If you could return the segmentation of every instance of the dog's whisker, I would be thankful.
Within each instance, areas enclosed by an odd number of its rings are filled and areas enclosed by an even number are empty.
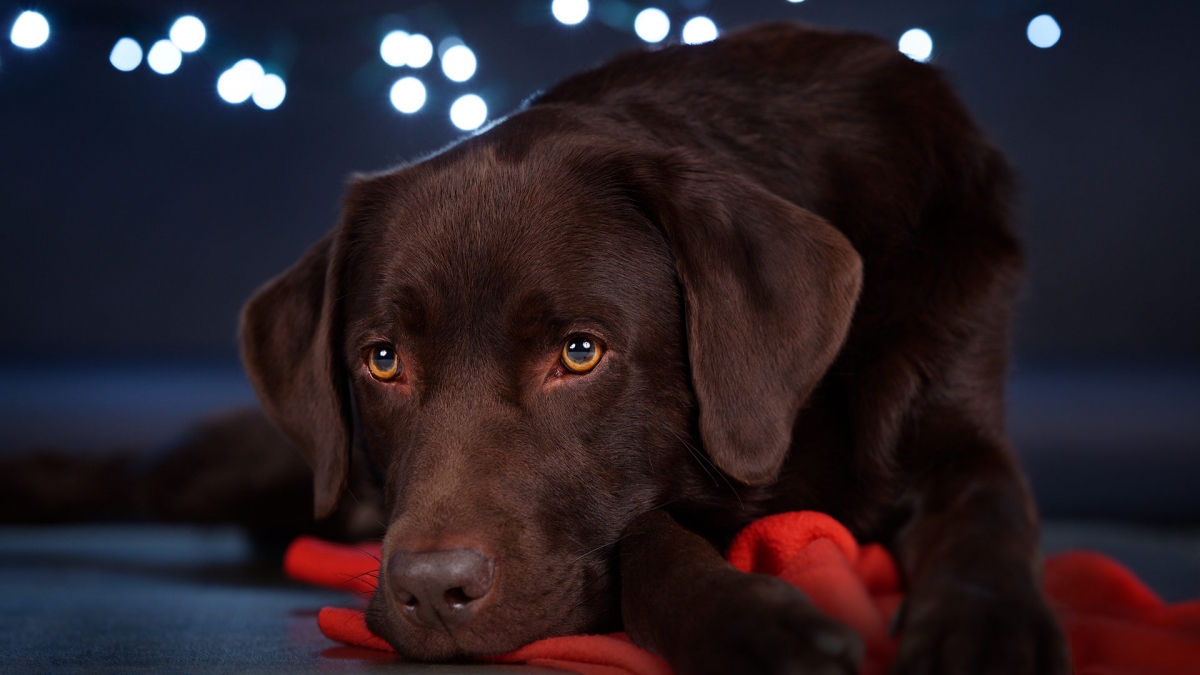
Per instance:
[[[608,588],[600,588],[582,598],[571,607],[567,612],[568,615],[579,607],[588,603],[605,592]],[[592,581],[580,588],[581,592],[597,581],[604,579],[608,576],[609,572],[606,570]]]
[[[668,427],[667,429],[689,452],[709,477],[713,480],[714,484],[720,487],[720,483],[709,469],[710,466],[720,474],[720,470],[716,467],[705,457],[703,453],[673,430]]]
[[[574,565],[579,560],[600,550],[617,544],[628,536],[630,535],[626,533],[615,540],[598,546],[584,553],[579,555],[568,563],[568,566]]]
[[[382,564],[382,558],[361,548],[356,546],[353,549],[369,557]]]
[[[745,510],[745,506],[736,488],[728,479],[723,472],[717,467],[699,450],[673,430],[666,426],[668,431],[678,439],[689,451],[692,456],[695,457],[700,465],[719,488],[720,484],[713,475],[706,466],[711,467],[721,478],[736,497],[742,510]]]

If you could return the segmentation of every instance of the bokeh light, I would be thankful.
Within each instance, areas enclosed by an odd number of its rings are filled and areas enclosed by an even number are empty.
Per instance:
[[[410,34],[398,30],[390,32],[381,42],[380,49],[381,58],[389,65],[394,67],[409,66],[415,68],[422,68],[432,60],[433,52],[433,46],[428,37],[420,34]]]
[[[639,38],[649,43],[657,43],[661,41],[670,33],[670,19],[665,12],[657,8],[647,8],[638,13],[634,22],[634,29]]]
[[[43,45],[49,39],[50,29],[48,21],[41,13],[34,11],[23,11],[14,22],[10,34],[10,38],[13,44],[24,49],[34,49]]]
[[[406,47],[407,51],[407,66],[414,68],[421,68],[427,65],[432,59],[434,49],[431,41],[427,36],[420,34],[414,34],[409,36]]]
[[[390,101],[397,110],[403,113],[410,114],[419,111],[423,106],[426,100],[426,89],[421,81],[414,77],[408,76],[400,79],[392,85],[390,92]]]
[[[393,67],[399,67],[407,64],[407,53],[409,34],[403,31],[396,30],[388,33],[381,42],[380,47],[380,55],[384,62]]]
[[[169,31],[169,39],[181,52],[190,53],[197,51],[202,47],[206,39],[206,29],[202,21],[195,16],[185,15],[175,21]]]
[[[1027,29],[1027,36],[1030,42],[1037,47],[1045,49],[1054,46],[1059,40],[1061,36],[1061,28],[1055,19],[1047,13],[1036,17],[1029,22]]]
[[[271,110],[278,108],[286,98],[286,84],[280,76],[273,74],[266,74],[252,94],[252,100],[260,109]]]
[[[468,131],[476,129],[482,125],[487,117],[487,107],[483,99],[474,94],[468,94],[457,99],[452,105],[450,111],[450,117],[453,124],[461,130]]]
[[[683,28],[682,35],[683,42],[687,44],[699,44],[715,40],[718,36],[718,30],[714,22],[706,17],[701,16],[693,18],[686,22]]]
[[[123,72],[130,72],[139,66],[143,58],[143,49],[137,41],[128,37],[123,37],[116,42],[110,53],[110,63],[117,69]]]
[[[561,23],[567,25],[576,25],[583,21],[587,16],[589,12],[589,4],[588,0],[553,0],[551,7],[552,15]]]
[[[218,79],[217,86],[218,93],[223,100],[233,104],[239,104],[250,98],[265,78],[265,73],[261,65],[253,59],[242,59],[221,74]]]
[[[933,51],[933,42],[931,37],[925,30],[913,28],[907,31],[900,38],[898,44],[899,51],[916,61],[923,62],[928,61]]]
[[[151,69],[157,73],[164,75],[172,74],[180,67],[182,60],[182,54],[177,46],[169,40],[159,40],[152,45],[146,57],[147,63]]]
[[[448,78],[456,82],[464,82],[471,78],[477,69],[477,60],[471,49],[462,44],[453,46],[446,50],[442,56],[442,67],[445,74]]]

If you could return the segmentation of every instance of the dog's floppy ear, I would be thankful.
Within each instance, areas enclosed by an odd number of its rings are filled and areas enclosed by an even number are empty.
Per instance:
[[[862,283],[862,261],[849,240],[826,220],[770,192],[755,181],[702,159],[676,154],[658,164],[659,190],[651,211],[671,246],[684,297],[689,358],[694,389],[698,399],[700,435],[713,462],[729,475],[747,484],[764,484],[776,479],[787,454],[796,415],[837,355],[847,333]]]
[[[337,289],[337,229],[311,247],[292,267],[262,287],[243,308],[240,335],[243,363],[266,412],[281,430],[303,452],[314,472],[314,512],[317,519],[333,513],[346,486],[350,451],[350,430],[347,397],[337,361]]]

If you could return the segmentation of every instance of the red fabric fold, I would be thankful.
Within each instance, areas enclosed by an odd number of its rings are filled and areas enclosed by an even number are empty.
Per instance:
[[[1200,672],[1200,600],[1168,605],[1123,566],[1096,552],[1071,552],[1047,559],[1043,588],[1069,639],[1075,672],[1079,675],[1195,675]],[[877,544],[859,545],[845,528],[829,516],[813,512],[793,512],[766,517],[748,526],[735,538],[726,557],[738,570],[776,575],[803,590],[820,609],[860,632],[868,648],[861,673],[868,675],[884,674],[895,654],[896,644],[886,630],[903,597],[896,565],[888,552]],[[623,633],[549,638],[485,660],[500,663],[529,663],[585,675],[669,675],[673,672],[661,657],[633,645]],[[374,591],[381,547],[376,541],[351,547],[302,536],[294,542],[285,555],[285,570],[292,578],[327,587],[366,593]],[[362,610],[324,607],[317,621],[324,635],[341,643],[392,652],[391,646],[368,630]]]

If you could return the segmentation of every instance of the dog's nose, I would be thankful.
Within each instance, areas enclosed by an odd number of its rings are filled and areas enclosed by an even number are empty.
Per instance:
[[[391,592],[401,612],[410,620],[423,627],[448,630],[467,624],[472,618],[493,586],[494,560],[469,547],[449,550],[422,552],[397,551],[388,561],[387,572]]]

